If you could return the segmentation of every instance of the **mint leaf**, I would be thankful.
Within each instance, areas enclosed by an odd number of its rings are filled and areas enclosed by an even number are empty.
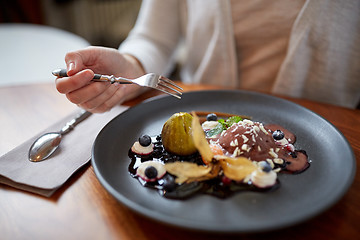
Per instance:
[[[220,134],[225,128],[224,129],[223,124],[219,123],[215,126],[216,127],[206,132],[206,136],[209,137],[210,137]]]
[[[232,126],[232,124],[236,123],[243,120],[240,116],[232,116],[228,118],[225,123],[226,123],[227,127],[227,128],[231,126]]]
[[[212,129],[206,132],[206,136],[209,137],[211,137],[219,134],[224,130],[225,130],[233,125],[232,124],[236,123],[243,120],[240,116],[231,116],[233,117],[229,117],[226,121],[223,119],[218,119],[218,121],[219,123]]]

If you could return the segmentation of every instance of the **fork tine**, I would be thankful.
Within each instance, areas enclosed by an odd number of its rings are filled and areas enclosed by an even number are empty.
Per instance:
[[[181,90],[183,90],[181,87],[176,84],[171,80],[163,76],[161,76],[160,75],[159,80],[161,80],[177,88]]]
[[[182,93],[179,94],[179,95],[175,93],[169,92],[169,91],[162,88],[160,88],[164,86],[160,85],[157,85],[159,86],[154,89],[156,89],[170,95],[179,99],[181,99],[181,95]]]
[[[158,80],[157,86],[154,88],[168,94],[175,97],[179,99],[181,99],[182,92],[178,91],[178,90],[171,87],[167,85],[162,83],[162,82]]]
[[[159,80],[158,85],[159,85],[170,90],[171,90],[179,95],[182,95],[182,92],[177,89],[174,88],[166,84],[165,84],[160,81]]]
[[[159,76],[157,85],[159,86],[157,88],[162,91],[180,99],[181,99],[182,92],[179,90],[184,90],[179,86],[174,83],[174,82],[167,78],[162,76]]]

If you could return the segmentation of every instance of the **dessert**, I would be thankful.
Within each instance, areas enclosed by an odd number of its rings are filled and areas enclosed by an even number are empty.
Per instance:
[[[129,167],[130,174],[139,180],[144,186],[157,189],[162,196],[169,198],[184,199],[199,193],[210,194],[222,198],[228,197],[239,191],[259,191],[263,192],[276,190],[281,184],[277,177],[278,172],[299,173],[306,170],[309,166],[308,156],[305,151],[296,149],[294,145],[296,138],[294,134],[279,125],[256,122],[245,116],[233,116],[217,113],[208,113],[205,120],[200,121],[198,117],[199,112],[190,113],[175,113],[164,124],[161,135],[155,136],[142,136],[134,144],[129,151],[129,156],[131,160]]]

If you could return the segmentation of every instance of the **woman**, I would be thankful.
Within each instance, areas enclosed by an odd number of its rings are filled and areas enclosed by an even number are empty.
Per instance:
[[[150,71],[165,75],[171,72],[175,64],[180,61],[180,79],[186,83],[205,83],[305,98],[348,107],[355,108],[360,100],[360,13],[360,2],[351,0],[339,1],[324,0],[266,1],[212,0],[208,1],[196,0],[187,1],[175,0],[144,0],[135,27],[118,50],[106,48],[93,47],[69,53],[65,57],[69,78],[57,79],[56,85],[59,92],[66,94],[70,101],[91,112],[103,112],[122,102],[140,94],[144,90],[134,85],[113,85],[101,83],[89,83],[93,76],[94,72],[134,78]]]

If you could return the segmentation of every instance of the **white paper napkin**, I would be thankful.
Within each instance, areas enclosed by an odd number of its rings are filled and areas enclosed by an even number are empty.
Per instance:
[[[93,114],[79,124],[70,132],[63,136],[60,146],[50,158],[41,162],[30,162],[28,159],[28,151],[32,143],[42,134],[48,132],[55,132],[60,130],[66,123],[79,113],[76,111],[14,149],[0,157],[0,183],[5,184],[23,190],[49,197],[68,180],[70,176],[90,160],[92,146],[97,135],[100,131],[109,121],[128,108],[124,106],[117,106],[110,111],[102,114]]]

